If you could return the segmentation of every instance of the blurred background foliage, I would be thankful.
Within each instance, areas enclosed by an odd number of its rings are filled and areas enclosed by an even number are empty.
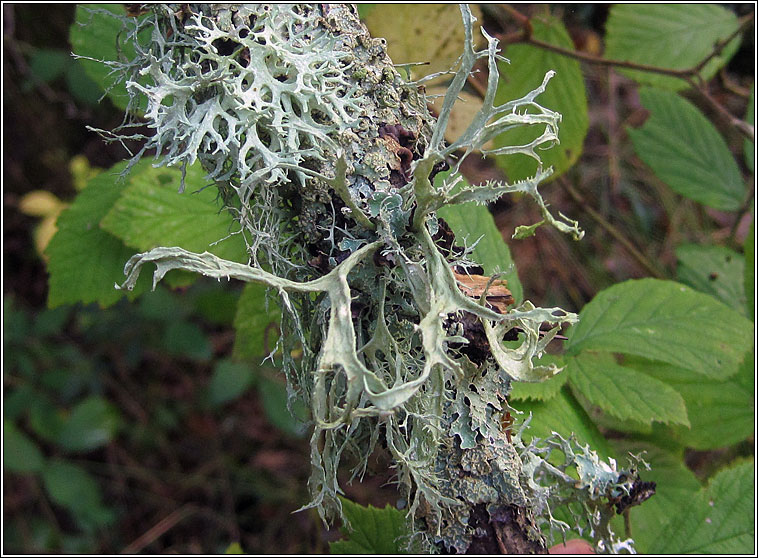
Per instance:
[[[273,363],[260,364],[276,340],[275,314],[259,307],[263,292],[237,284],[179,277],[130,301],[115,293],[107,308],[55,298],[49,291],[44,250],[55,233],[56,219],[86,185],[129,155],[120,144],[107,144],[84,126],[111,130],[121,122],[123,105],[105,97],[82,63],[71,58],[77,33],[68,38],[76,6],[64,5],[4,5],[3,325],[4,471],[5,552],[154,553],[210,553],[239,550],[268,553],[325,552],[340,533],[326,530],[312,512],[290,513],[307,501],[308,456],[304,425],[287,411],[285,386]],[[696,94],[673,99],[639,87],[621,70],[579,61],[512,39],[520,33],[518,13],[486,4],[475,11],[489,33],[503,38],[504,55],[521,64],[503,68],[502,101],[536,86],[547,69],[559,70],[542,103],[564,115],[560,146],[545,154],[558,177],[542,191],[553,208],[580,221],[588,234],[579,244],[546,227],[530,238],[509,244],[525,296],[537,304],[579,311],[600,291],[622,280],[651,276],[676,279],[715,297],[752,319],[753,285],[745,285],[742,250],[752,258],[751,191],[753,147]],[[374,35],[386,37],[395,63],[430,62],[410,69],[414,76],[447,69],[459,55],[462,32],[456,7],[361,5],[361,15]],[[696,115],[686,122],[658,122],[647,117],[656,104],[681,103],[707,114],[735,166],[714,171],[731,177],[720,199],[680,191],[667,178],[666,153],[656,158],[656,134],[679,125],[683,135],[702,129]],[[609,18],[607,4],[550,6],[518,5],[519,13],[533,18],[533,38],[592,56],[601,55]],[[753,433],[719,443],[689,439],[681,426],[686,465],[661,453],[658,478],[676,481],[675,491],[694,493],[705,478],[736,457],[753,454]],[[755,48],[752,29],[724,47],[721,67],[706,68],[712,94],[730,113],[752,119]],[[362,504],[398,504],[386,455],[378,452],[363,483],[347,485],[347,497]],[[483,161],[472,157],[463,170],[469,182],[526,176],[534,171],[531,160]],[[489,208],[498,228],[508,240],[515,226],[540,220],[535,207],[508,197]],[[740,426],[753,413],[742,393],[755,391],[750,368],[744,368],[719,408],[741,407]],[[451,128],[453,135],[477,104],[478,78],[472,81]],[[558,382],[550,395],[521,392],[522,410],[566,389]],[[115,214],[103,227],[128,236],[129,215]],[[605,433],[615,433],[619,421],[602,413],[592,417]],[[625,35],[619,32],[604,54],[623,59]],[[649,424],[638,427],[654,443],[670,433]],[[693,164],[715,170],[692,138]],[[720,432],[690,410],[689,419],[717,439]],[[721,9],[738,18],[751,11],[750,5],[734,4]],[[620,439],[611,442],[617,450],[652,448]],[[426,85],[429,93],[444,92],[444,78]],[[81,291],[89,290],[89,279],[82,270]],[[557,396],[567,410],[578,402]],[[618,12],[613,25],[629,28]],[[116,31],[99,29],[109,39]]]

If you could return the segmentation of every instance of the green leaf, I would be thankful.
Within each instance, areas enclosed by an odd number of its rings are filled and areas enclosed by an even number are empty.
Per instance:
[[[754,174],[754,167],[755,147],[753,141],[745,139],[743,148],[746,165],[750,172]],[[745,117],[745,121],[752,126],[754,126],[755,115],[754,114],[755,91],[754,90],[756,85],[752,84],[751,87],[746,116]]]
[[[755,319],[755,290],[756,286],[755,279],[755,218],[753,215],[753,220],[747,236],[744,242],[743,248],[745,261],[744,266],[744,290],[746,297],[747,316],[753,320]]]
[[[519,401],[529,400],[540,401],[546,401],[551,399],[557,395],[563,386],[568,380],[568,374],[565,369],[553,377],[541,382],[520,382],[514,381],[511,385],[511,390],[508,396],[508,400]],[[566,365],[561,357],[550,355],[545,355],[539,359],[535,359],[535,365],[543,365],[554,364],[559,367]]]
[[[670,439],[678,441],[688,447],[701,450],[713,449],[732,445],[754,435],[754,358],[752,352],[746,355],[738,374],[724,381],[707,378],[688,370],[673,366],[630,357],[625,364],[640,372],[664,382],[680,393],[685,402],[691,428],[677,427],[671,429]]]
[[[404,513],[388,504],[382,510],[372,506],[364,507],[341,497],[343,512],[350,525],[350,529],[341,528],[342,533],[347,539],[330,543],[330,554],[377,554],[394,555],[407,553],[405,546],[409,532]]]
[[[145,320],[169,323],[182,319],[187,318],[191,310],[188,306],[184,297],[177,293],[158,285],[155,290],[147,293],[140,299],[136,305],[140,318]]]
[[[252,370],[249,365],[234,362],[228,359],[224,359],[217,362],[208,388],[208,403],[214,407],[218,407],[238,397],[242,394],[254,383],[255,377]]]
[[[663,382],[631,369],[617,364],[612,354],[583,352],[575,357],[567,357],[567,370],[571,386],[581,392],[591,404],[599,407],[607,413],[622,420],[630,420],[649,424],[655,421],[666,423],[689,425],[684,401],[677,391]]]
[[[201,188],[205,183],[205,173],[199,165],[193,165],[187,169],[185,181],[189,189],[180,195],[181,171],[174,168],[162,168],[144,167],[138,172],[133,171],[129,178],[129,185],[101,222],[101,226],[107,231],[123,240],[126,245],[142,251],[146,251],[159,246],[177,246],[193,252],[208,251],[224,259],[241,262],[247,261],[246,247],[241,235],[237,234],[225,239],[232,231],[234,221],[231,215],[219,207],[215,188],[206,188],[191,194],[190,188]]]
[[[32,323],[31,316],[19,306],[13,296],[9,294],[3,296],[3,340],[5,349],[12,344],[24,344],[30,337],[30,333],[32,330]],[[6,358],[12,354],[6,353]],[[5,361],[6,367],[9,362]]]
[[[451,228],[459,244],[465,240],[469,245],[480,239],[475,248],[471,257],[484,268],[484,274],[490,276],[499,271],[504,271],[503,278],[506,282],[517,305],[523,300],[523,289],[508,246],[501,233],[496,227],[493,216],[485,206],[478,205],[474,201],[458,205],[448,205],[438,210],[438,215],[446,221]]]
[[[607,351],[636,355],[686,368],[710,378],[723,379],[736,374],[747,350],[752,346],[753,324],[738,313],[709,296],[695,291],[689,287],[674,282],[654,279],[624,281],[600,292],[581,310],[579,323],[571,327],[565,347],[569,354],[574,355],[583,350]]]
[[[3,404],[3,416],[6,421],[16,421],[22,416],[26,415],[37,396],[36,390],[28,383],[25,382],[14,389],[8,389],[4,395]],[[7,368],[8,364],[6,361],[5,365]]]
[[[568,57],[529,45],[514,44],[507,46],[503,54],[510,60],[510,64],[500,63],[501,79],[496,96],[496,102],[502,103],[519,98],[539,86],[548,71],[553,70],[557,73],[549,82],[546,91],[536,99],[541,105],[562,115],[559,133],[560,144],[540,153],[544,167],[553,166],[555,172],[551,178],[555,178],[564,172],[578,160],[588,128],[588,114],[586,93],[579,62]],[[573,42],[560,19],[551,15],[532,17],[533,37],[556,46],[573,50]],[[498,166],[504,170],[511,182],[534,176],[538,163],[528,155],[516,154],[495,157]],[[541,135],[544,130],[540,125],[506,132],[495,139],[496,147],[525,144]]]
[[[548,401],[557,395],[568,379],[568,374],[564,371],[549,379],[541,382],[513,382],[511,391],[508,398],[517,401],[533,400],[536,401]]]
[[[214,324],[225,326],[231,326],[235,317],[240,296],[241,290],[233,290],[224,285],[214,285],[210,288],[201,290],[196,296],[194,305],[197,313],[205,319]]]
[[[106,445],[115,437],[121,425],[121,417],[118,409],[104,398],[96,396],[92,396],[79,403],[73,408],[58,435],[57,444],[68,451],[88,451]]]
[[[9,420],[5,419],[3,431],[3,464],[4,470],[19,473],[38,473],[43,469],[44,463],[44,458],[39,448],[28,436],[18,429],[14,423]]]
[[[39,393],[37,398],[33,401],[29,411],[29,416],[30,426],[37,435],[48,442],[56,443],[60,432],[65,425],[65,417],[63,411],[53,403],[53,401],[43,394]]]
[[[231,542],[225,551],[224,554],[245,554],[239,542]]]
[[[308,430],[307,426],[304,421],[308,413],[303,403],[299,400],[294,401],[291,413],[287,403],[287,387],[281,382],[262,376],[259,385],[260,399],[269,422],[280,430],[296,438],[303,438]]]
[[[607,442],[592,421],[565,386],[556,396],[545,402],[524,401],[510,405],[524,414],[518,415],[517,423],[521,424],[531,413],[532,417],[528,429],[524,431],[523,436],[526,442],[535,437],[543,439],[549,437],[554,430],[567,439],[573,434],[580,444],[587,444],[601,456],[606,457],[610,456],[610,449]]]
[[[114,4],[77,5],[75,19],[69,30],[69,40],[75,54],[95,59],[77,61],[100,90],[101,94],[109,89],[108,96],[117,108],[125,110],[128,103],[128,94],[123,83],[115,84],[117,76],[110,73],[112,69],[97,60],[114,61],[122,58],[131,59],[135,56],[134,47],[128,43],[123,44],[120,58],[116,39],[122,36],[122,21],[116,17],[126,15],[123,6]],[[103,11],[110,12],[115,15],[111,17]]]
[[[710,4],[616,4],[611,8],[606,27],[606,47],[604,57],[608,59],[626,61],[669,69],[691,69],[711,53],[717,43],[725,40],[740,26],[733,12],[721,6]],[[679,78],[635,70],[619,69],[620,72],[642,83],[672,90],[680,90],[688,87],[687,83]],[[707,82],[735,53],[740,41],[739,37],[732,40],[721,53],[709,62],[698,74]]]
[[[60,364],[52,368],[42,371],[39,375],[39,386],[50,393],[55,393],[59,401],[65,402],[69,402],[81,392],[83,375],[80,376],[82,370],[72,370],[72,367]],[[87,363],[81,363],[83,369],[86,367]],[[75,364],[74,367],[79,367]]]
[[[38,79],[45,82],[49,82],[55,79],[64,73],[67,67],[72,61],[69,54],[60,49],[38,49],[33,52],[29,60],[29,69],[34,76]]]
[[[579,390],[573,387],[572,394],[582,407],[600,431],[605,432],[611,431],[620,432],[637,437],[641,436],[648,441],[652,441],[651,436],[660,429],[666,428],[661,422],[641,422],[630,419],[620,419],[604,411],[599,407],[590,402],[589,399]]]
[[[751,458],[719,472],[711,479],[707,487],[701,489],[693,500],[687,504],[686,510],[676,515],[666,530],[651,549],[651,553],[662,554],[681,554],[685,553],[704,554],[753,554],[755,549],[754,520],[755,505],[754,490],[754,462]]]
[[[683,196],[713,208],[728,211],[735,211],[741,207],[745,196],[745,185],[738,167],[726,143],[710,121],[693,105],[672,92],[645,88],[640,91],[641,102],[650,112],[650,116],[640,129],[626,128],[637,154],[652,170],[656,176],[676,192]]]
[[[196,360],[207,360],[211,358],[212,354],[212,347],[207,337],[201,328],[192,322],[184,321],[173,321],[168,324],[165,331],[165,336],[163,340],[163,345],[169,354]]]
[[[102,93],[99,89],[98,85],[93,81],[83,68],[82,64],[77,61],[73,61],[67,68],[65,76],[66,84],[69,91],[76,100],[87,105],[94,106],[99,102]]]
[[[58,231],[47,246],[49,280],[48,305],[51,309],[64,304],[97,302],[102,307],[110,306],[125,295],[125,291],[115,290],[114,284],[123,282],[123,270],[125,262],[134,254],[134,250],[125,246],[120,240],[99,227],[99,222],[111,208],[128,183],[117,180],[117,175],[127,165],[122,162],[89,181],[87,186],[76,198],[70,207],[62,212],[57,221]],[[150,280],[147,276],[138,280],[133,292],[126,292],[127,298],[132,299],[150,288]],[[139,165],[150,165],[146,162]]]
[[[738,311],[744,314],[746,307],[744,280],[744,258],[736,252],[726,247],[686,244],[676,247],[676,254],[678,262],[677,277],[681,282],[690,286],[701,292],[710,295]]]
[[[358,14],[363,22],[367,16],[378,4],[367,4],[361,3],[357,4]]]
[[[34,334],[38,338],[42,338],[59,334],[62,330],[71,313],[71,307],[62,307],[54,309],[47,309],[40,312],[35,315],[33,328]]]
[[[643,554],[651,553],[669,522],[681,514],[686,510],[701,487],[700,483],[692,472],[685,466],[681,457],[651,444],[621,440],[613,443],[614,449],[619,456],[629,453],[639,455],[652,466],[650,471],[640,470],[641,480],[656,482],[656,494],[640,506],[630,508],[630,516],[633,536],[637,551]]]
[[[269,298],[267,308],[266,293],[267,287],[261,284],[247,283],[244,288],[238,304],[237,311],[234,321],[234,328],[236,333],[233,354],[239,359],[262,357],[272,351],[278,337],[278,328],[281,312],[274,299]]]
[[[71,512],[83,529],[90,530],[112,524],[115,519],[113,511],[103,506],[101,493],[98,484],[85,469],[62,460],[50,460],[42,472],[44,485],[52,501]]]

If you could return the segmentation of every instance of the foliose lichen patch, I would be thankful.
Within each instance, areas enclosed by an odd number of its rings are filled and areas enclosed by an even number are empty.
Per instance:
[[[549,469],[537,446],[526,447],[504,427],[511,381],[539,381],[560,372],[555,366],[533,365],[562,324],[576,322],[576,316],[563,310],[538,308],[528,302],[503,311],[509,293],[499,281],[501,306],[487,304],[487,294],[496,279],[488,281],[478,299],[459,280],[473,266],[469,250],[454,250],[436,210],[444,205],[474,201],[485,204],[507,193],[525,192],[541,207],[544,222],[578,238],[582,235],[575,221],[551,216],[536,187],[552,170],[540,168],[534,178],[513,184],[491,183],[459,189],[461,161],[501,132],[517,126],[538,126],[543,132],[529,144],[504,147],[490,153],[521,153],[539,159],[537,149],[558,141],[559,116],[536,101],[553,74],[524,97],[498,106],[493,103],[499,77],[497,41],[483,32],[488,47],[480,52],[474,48],[473,18],[467,7],[460,8],[467,37],[437,120],[428,113],[421,83],[405,83],[388,58],[383,40],[370,37],[352,7],[344,5],[152,5],[149,15],[124,19],[124,37],[137,47],[134,58],[108,62],[124,78],[135,109],[146,98],[145,120],[154,131],[134,160],[154,148],[158,164],[184,167],[199,162],[216,188],[248,246],[249,262],[238,263],[167,246],[136,255],[127,263],[125,288],[132,288],[144,263],[156,263],[155,282],[172,268],[266,284],[283,308],[279,350],[291,398],[301,398],[312,411],[310,502],[326,520],[340,514],[338,469],[344,455],[351,453],[354,476],[360,476],[372,451],[381,442],[394,458],[398,483],[409,499],[408,516],[427,545],[465,550],[478,529],[469,522],[472,506],[484,505],[490,517],[504,517],[512,505],[538,515],[547,510],[546,529],[563,526],[549,515],[550,490],[537,472]],[[454,102],[479,59],[486,61],[490,75],[482,108],[454,144],[445,144],[444,134]],[[625,489],[629,472],[619,473],[579,451],[572,459],[589,470],[583,489],[590,497]],[[127,120],[121,128],[105,135],[114,140],[129,139],[133,121]],[[434,178],[446,166],[452,170],[443,181]],[[611,549],[613,537],[603,530],[601,539]],[[555,474],[551,483],[575,483]],[[554,327],[546,333],[539,329],[544,322]]]

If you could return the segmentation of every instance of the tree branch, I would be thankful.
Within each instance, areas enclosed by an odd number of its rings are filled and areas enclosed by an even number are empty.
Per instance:
[[[520,32],[503,35],[499,38],[503,44],[520,42],[585,62],[597,65],[610,66],[646,72],[682,79],[698,92],[717,113],[749,140],[754,141],[754,127],[729,113],[727,109],[710,95],[704,85],[697,85],[693,79],[714,58],[719,55],[728,44],[754,22],[754,12],[742,17],[739,25],[733,33],[723,41],[718,41],[711,52],[693,67],[682,69],[674,69],[622,60],[614,60],[557,46],[533,37],[533,27],[529,18],[511,6],[503,5],[500,10],[495,10],[494,14],[504,28],[504,21],[502,12],[506,12],[523,28]]]

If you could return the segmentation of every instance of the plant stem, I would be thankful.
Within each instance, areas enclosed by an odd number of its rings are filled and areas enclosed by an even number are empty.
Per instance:
[[[590,217],[594,220],[609,234],[620,243],[639,264],[646,269],[651,276],[661,279],[666,277],[661,271],[654,266],[650,260],[646,257],[614,226],[609,222],[598,212],[588,204],[584,198],[570,183],[565,177],[560,177],[556,180],[582,208]]]
[[[122,553],[127,554],[136,553],[143,549],[184,519],[196,512],[196,507],[192,504],[186,504],[161,520],[151,528],[123,549]]]
[[[732,93],[741,97],[747,100],[750,96],[750,90],[746,88],[741,86],[729,77],[727,73],[723,67],[719,72],[719,77],[721,78],[722,84],[724,88]]]
[[[530,19],[519,12],[511,6],[503,5],[502,10],[508,12],[524,29],[519,33],[520,41],[566,56],[594,64],[613,66],[682,78],[688,77],[696,74],[713,58],[721,53],[727,44],[739,34],[744,31],[747,26],[753,22],[754,13],[749,14],[741,19],[738,28],[725,40],[717,42],[712,52],[695,65],[689,68],[681,69],[668,68],[622,60],[614,60],[554,45],[533,37],[533,29]],[[501,37],[504,44],[509,37],[513,43],[513,35]]]
[[[729,124],[735,128],[750,141],[754,141],[754,126],[737,117],[733,116],[724,106],[713,98],[708,91],[706,84],[696,85],[692,77],[688,77],[684,79],[690,86],[697,90],[700,94],[714,110],[722,116]]]
[[[737,241],[737,233],[741,223],[745,217],[753,208],[754,188],[751,187],[751,193],[746,199],[741,208],[738,210],[736,219],[730,230],[730,237],[735,245],[739,246],[742,244]]]
[[[722,52],[726,45],[753,23],[754,13],[749,14],[740,19],[740,23],[736,30],[723,41],[718,41],[711,52],[699,62],[690,68],[680,69],[668,68],[622,60],[614,60],[557,46],[533,37],[533,27],[529,18],[510,6],[504,4],[500,10],[495,10],[495,16],[501,19],[502,26],[502,11],[507,12],[522,27],[522,31],[500,37],[503,44],[518,42],[529,44],[558,54],[593,64],[617,67],[669,76],[682,79],[692,87],[733,127],[750,140],[754,140],[754,127],[740,119],[733,116],[727,110],[710,95],[704,85],[697,86],[692,78],[698,75],[705,65]]]

